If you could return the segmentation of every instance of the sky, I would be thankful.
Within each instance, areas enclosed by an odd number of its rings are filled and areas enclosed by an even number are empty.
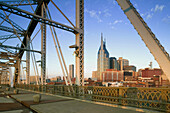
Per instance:
[[[97,71],[97,53],[100,46],[101,38],[101,32],[106,41],[106,47],[111,57],[115,57],[117,58],[122,57],[129,60],[130,65],[134,65],[139,69],[149,67],[149,63],[153,61],[153,68],[159,68],[159,66],[150,52],[126,16],[123,12],[118,4],[115,0],[85,0],[84,3],[84,74],[85,78],[92,76],[92,71]],[[170,53],[170,7],[170,0],[130,0],[139,13],[163,46],[168,53]],[[47,73],[48,77],[53,77],[63,75],[61,69],[49,27],[47,25]],[[73,55],[74,49],[70,49],[69,46],[75,44],[75,35],[72,33],[55,28],[57,33],[67,66],[67,68],[69,64],[75,64],[75,56]],[[75,0],[53,0],[57,5],[71,21],[73,23],[75,23]],[[57,22],[71,26],[67,20],[62,16],[52,3],[49,3],[48,7],[49,7],[53,19]],[[26,29],[30,21],[31,20],[16,16],[13,14],[11,14],[10,18],[25,29]],[[41,33],[38,34],[33,41],[34,50],[41,50]],[[20,43],[18,39],[14,39],[5,42],[6,45],[12,45],[16,46],[16,44]],[[20,6],[19,8],[32,12],[30,6]],[[39,24],[36,29],[31,38],[36,34],[40,27]],[[40,60],[41,56],[38,54],[36,54],[36,60]],[[31,75],[34,75],[34,71],[31,64]],[[34,9],[37,6],[33,6]],[[1,35],[3,33],[0,31]],[[25,58],[25,53],[23,58]]]

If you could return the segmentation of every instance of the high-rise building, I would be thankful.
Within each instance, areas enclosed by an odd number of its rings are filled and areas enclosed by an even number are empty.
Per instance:
[[[122,59],[123,63],[123,66],[129,66],[129,60],[125,59]]]
[[[92,80],[97,80],[97,71],[92,71]]]
[[[109,58],[110,60],[110,69],[113,69],[118,70],[118,66],[117,59],[115,57],[111,57]]]
[[[101,45],[98,51],[97,65],[97,69],[98,73],[97,78],[98,80],[102,80],[102,78],[101,73],[107,69],[109,69],[109,53],[106,48],[106,43],[107,42],[103,41],[103,34],[101,34]]]
[[[72,64],[70,65],[69,66],[69,74],[70,78],[74,78],[74,65]]]
[[[129,66],[129,61],[126,59],[121,58],[123,57],[119,57],[118,61],[117,59],[118,65],[118,70],[123,70],[124,65],[125,66]]]

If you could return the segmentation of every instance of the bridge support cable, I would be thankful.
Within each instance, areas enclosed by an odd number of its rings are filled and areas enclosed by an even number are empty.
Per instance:
[[[37,84],[40,84],[39,77],[39,73],[36,61],[36,58],[34,52],[32,54],[32,59],[34,62],[36,73],[35,71],[36,75],[37,76],[38,76]],[[30,42],[31,46],[32,51],[34,49],[33,46],[32,42],[31,43]],[[36,78],[37,78],[37,77],[36,76]]]
[[[38,81],[39,78],[39,75],[37,76],[37,75],[36,71],[37,71],[35,67],[36,63],[36,62],[33,57],[33,53],[31,53],[31,57],[33,66],[35,76],[36,84],[39,85],[39,79]],[[37,78],[38,77],[38,78],[38,79]]]
[[[50,27],[51,32],[53,39],[53,40],[57,53],[59,60],[60,64],[64,77],[67,87],[68,86],[68,82],[64,71],[63,64],[62,64],[59,52],[56,42],[54,36],[51,26]]]
[[[170,66],[170,58],[169,54],[165,51],[164,47],[161,45],[159,41],[151,30],[140,15],[129,0],[116,0],[121,8],[124,12],[127,17],[130,21],[146,45],[155,59],[158,63],[160,67],[163,71],[164,73],[168,78],[170,81],[170,70],[169,72]]]
[[[55,41],[54,39],[55,43],[57,40],[57,45],[59,52],[60,56],[61,54],[62,63],[63,63],[66,74],[67,77],[69,82],[69,85],[72,86],[71,78],[70,78],[66,65],[62,51],[60,45],[56,32],[54,27],[52,26],[55,37]],[[50,12],[48,8],[48,5],[47,7],[48,15],[50,20],[52,20],[52,18]],[[50,29],[51,31],[51,26]]]
[[[76,56],[76,78],[79,83],[77,83],[77,85],[82,86],[84,86],[84,0],[76,0],[76,28],[80,29],[83,32],[78,32],[80,33],[76,34],[76,47],[77,45],[76,51],[77,55]]]

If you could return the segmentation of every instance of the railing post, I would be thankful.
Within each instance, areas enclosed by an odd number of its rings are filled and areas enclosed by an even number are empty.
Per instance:
[[[161,96],[162,102],[167,102],[168,99],[166,95],[167,94],[166,90],[162,90],[161,92]]]
[[[47,85],[45,85],[45,93],[47,93]]]
[[[53,85],[53,90],[52,94],[55,94],[55,85]]]
[[[122,104],[123,92],[123,88],[119,88],[119,104]]]

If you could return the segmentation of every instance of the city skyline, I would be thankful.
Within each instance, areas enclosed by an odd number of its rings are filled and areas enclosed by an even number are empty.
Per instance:
[[[122,57],[129,60],[131,64],[136,66],[137,70],[141,68],[149,67],[149,63],[153,61],[153,69],[154,67],[158,68],[159,67],[157,63],[152,56],[142,40],[133,27],[115,0],[97,0],[93,1],[89,0],[86,0],[84,8],[85,10],[84,15],[85,13],[85,36],[84,34],[85,42],[85,55],[84,59],[85,71],[85,77],[91,77],[92,71],[97,70],[97,53],[100,43],[100,35],[102,31],[104,38],[106,38],[107,48],[110,54],[110,56],[118,58],[118,57]],[[166,0],[152,0],[148,1],[146,0],[142,0],[134,1],[136,0],[131,0],[132,3],[137,10],[144,19],[148,25],[164,47],[169,54],[170,52],[170,43],[169,45],[170,40],[169,35],[170,37],[170,6],[170,1]],[[52,37],[50,33],[49,26],[47,26],[48,30],[47,31],[47,65],[49,77],[53,77],[57,75],[62,75],[62,73],[57,56],[53,42],[51,37]],[[69,49],[69,46],[75,44],[75,37],[73,34],[57,29],[57,33],[66,62],[68,68],[69,64],[75,64],[75,59],[73,53],[75,49]],[[58,6],[67,16],[74,24],[75,22],[75,0],[65,0],[65,2],[55,1]],[[51,12],[54,20],[58,22],[62,22],[70,26],[66,20],[61,16],[57,10],[54,10],[54,7],[50,2],[49,7]],[[14,18],[13,14],[9,17],[20,25],[26,28],[28,23],[29,22],[25,22],[25,17],[23,20]],[[39,33],[33,42],[34,48],[39,51],[41,47],[39,43],[41,39]],[[31,10],[30,6],[26,6],[28,11]],[[18,42],[10,41],[9,44],[17,43]],[[31,69],[31,75],[34,75],[33,69]],[[40,55],[37,55],[38,59],[36,60],[40,60]],[[33,37],[36,33],[38,29],[33,33]]]
[[[133,27],[130,23],[126,16],[123,12],[118,5],[116,1],[112,0],[107,0],[107,2],[101,1],[94,1],[94,4],[99,4],[94,7],[90,4],[90,1],[86,1],[85,4],[85,57],[84,61],[85,65],[85,77],[91,77],[93,70],[97,70],[97,58],[96,54],[98,50],[100,43],[100,36],[101,32],[102,32],[107,44],[107,48],[111,56],[117,57],[122,57],[129,60],[131,64],[136,66],[137,70],[141,68],[149,67],[149,62],[153,62],[153,68],[159,68],[159,67],[153,56],[152,56],[142,40]],[[149,1],[148,5],[144,6],[147,8],[142,8],[145,4],[146,1],[141,1],[143,0],[138,1],[130,0],[137,9],[146,22],[168,52],[170,54],[170,47],[167,42],[170,41],[168,37],[168,29],[169,31],[168,25],[170,25],[169,21],[169,16],[167,11],[169,8],[167,7],[169,2],[165,0],[161,2]],[[71,50],[67,47],[62,46],[63,51],[67,61],[67,65],[75,63],[73,54],[74,50]],[[66,36],[63,35],[63,31],[58,32],[59,37],[65,37],[70,33],[66,33]],[[63,75],[59,69],[59,74],[53,71],[55,69],[54,66],[52,71],[58,75]],[[72,55],[72,59],[68,59],[65,54]],[[161,19],[168,14],[168,16],[165,20]],[[60,38],[61,43],[65,43],[62,38]],[[66,38],[73,43],[75,41],[70,39]],[[68,1],[68,4],[74,4]],[[65,45],[69,45],[68,41]],[[50,65],[53,65],[50,60]],[[116,17],[115,18],[114,13],[116,13]],[[159,29],[165,29],[165,31]],[[63,10],[67,12],[64,8]],[[156,26],[155,21],[157,24]],[[97,27],[98,29],[94,28]],[[114,39],[116,42],[115,44]],[[56,67],[60,68],[59,66]],[[106,4],[106,6],[103,5]],[[55,54],[55,49],[54,52]]]

